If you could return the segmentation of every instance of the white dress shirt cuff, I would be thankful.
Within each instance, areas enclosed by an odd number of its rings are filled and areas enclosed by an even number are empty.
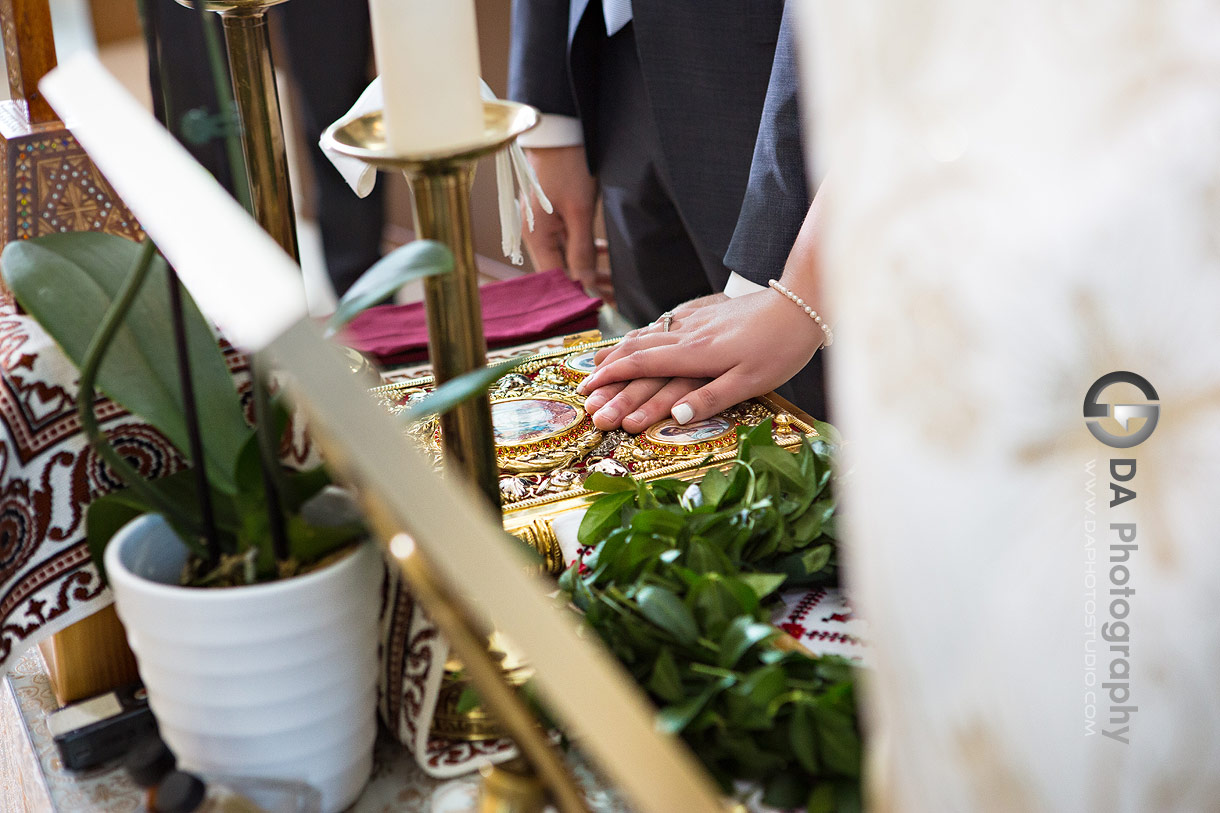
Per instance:
[[[739,275],[735,272],[732,272],[724,290],[724,294],[731,299],[742,295],[759,291],[766,290],[766,286],[762,286]]]
[[[580,120],[571,116],[552,114],[543,114],[537,127],[521,135],[517,141],[523,148],[547,148],[577,146],[583,145],[583,135]]]

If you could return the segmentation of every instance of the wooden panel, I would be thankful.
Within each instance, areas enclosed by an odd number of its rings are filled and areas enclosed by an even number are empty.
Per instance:
[[[91,0],[92,20],[95,36],[99,45],[105,45],[112,42],[143,36],[135,0]]]
[[[48,0],[0,0],[0,32],[3,38],[10,93],[23,117],[35,124],[54,121],[56,116],[37,88],[38,81],[56,65],[56,58]]]
[[[12,240],[65,231],[101,231],[137,240],[143,237],[138,224],[68,131],[60,124],[33,126],[21,122],[21,113],[14,102],[0,102],[0,157],[0,187],[4,200],[0,207],[4,215],[0,245]]]
[[[61,705],[96,695],[138,679],[135,657],[127,645],[125,632],[112,605],[68,627],[39,645],[42,652],[57,700]]]

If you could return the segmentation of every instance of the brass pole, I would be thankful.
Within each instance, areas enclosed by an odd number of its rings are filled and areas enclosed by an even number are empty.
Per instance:
[[[461,660],[483,703],[499,720],[546,786],[557,808],[564,813],[586,813],[588,807],[568,767],[522,698],[506,680],[500,665],[488,652],[487,637],[443,584],[408,535],[399,533],[387,538],[387,516],[373,508],[369,515],[380,536],[390,539],[389,548],[411,588],[412,594]]]
[[[283,127],[272,60],[266,8],[278,0],[261,4],[246,4],[228,7],[221,11],[245,158],[250,181],[254,217],[294,260],[299,260],[294,209],[291,194]]]
[[[405,169],[413,193],[416,235],[444,243],[452,250],[456,264],[452,274],[425,279],[425,296],[430,358],[437,384],[486,365],[486,352],[470,215],[470,188],[477,158],[430,162]],[[442,437],[447,463],[455,463],[480,489],[498,512],[500,501],[490,400],[487,394],[468,400],[441,417]]]

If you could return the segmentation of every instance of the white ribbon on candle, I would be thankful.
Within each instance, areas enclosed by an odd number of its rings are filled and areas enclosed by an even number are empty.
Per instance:
[[[523,225],[517,199],[519,189],[525,202],[525,224],[532,232],[535,226],[532,199],[536,198],[544,211],[550,215],[553,209],[521,147],[514,141],[510,146],[496,155],[496,168],[503,255],[517,265],[524,264],[521,246]],[[365,161],[331,150],[323,141],[319,141],[319,146],[355,193],[362,198],[370,194],[376,182],[376,169]],[[375,111],[384,110],[384,97],[382,83],[380,76],[371,82],[352,107],[339,121],[346,122]],[[482,98],[496,101],[496,96],[486,83],[481,81]]]

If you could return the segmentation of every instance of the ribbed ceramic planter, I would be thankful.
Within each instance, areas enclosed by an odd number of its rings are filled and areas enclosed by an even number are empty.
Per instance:
[[[304,780],[322,791],[324,811],[339,811],[356,799],[370,775],[375,730],[378,589],[380,568],[376,547],[369,542],[332,565],[296,578],[259,585],[225,588],[183,588],[176,584],[188,552],[161,517],[149,514],[125,526],[106,549],[105,564],[117,606],[162,734],[185,768],[199,771]]]

